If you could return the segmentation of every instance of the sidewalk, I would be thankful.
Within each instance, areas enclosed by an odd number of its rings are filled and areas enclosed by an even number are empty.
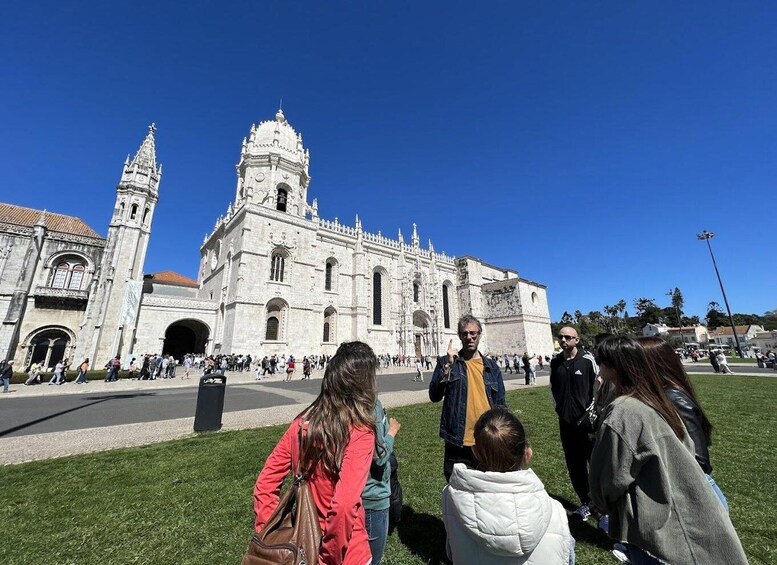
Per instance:
[[[189,378],[183,378],[184,367],[178,367],[176,377],[168,379],[142,380],[122,379],[109,383],[104,381],[104,371],[89,372],[90,379],[87,384],[75,385],[74,376],[70,376],[70,381],[61,385],[48,385],[45,379],[42,384],[26,386],[19,384],[10,385],[8,394],[0,394],[0,402],[4,399],[37,396],[47,396],[67,394],[89,394],[115,392],[159,390],[190,387],[198,387],[203,372],[199,369],[191,369]],[[285,379],[285,374],[267,375],[257,382],[255,371],[228,371],[225,375],[227,379],[226,386],[251,383],[279,382]],[[415,370],[409,367],[391,367],[386,369],[381,369],[378,374],[386,374],[409,373]],[[324,370],[313,370],[311,380],[322,379]],[[301,369],[294,372],[293,380],[301,380],[302,374]]]

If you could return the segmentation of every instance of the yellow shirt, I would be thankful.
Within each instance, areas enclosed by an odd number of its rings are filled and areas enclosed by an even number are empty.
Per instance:
[[[486,395],[484,379],[484,366],[482,357],[478,357],[465,361],[467,373],[467,393],[466,420],[463,441],[463,446],[471,446],[475,444],[474,435],[474,426],[478,419],[482,414],[490,409],[489,401]]]

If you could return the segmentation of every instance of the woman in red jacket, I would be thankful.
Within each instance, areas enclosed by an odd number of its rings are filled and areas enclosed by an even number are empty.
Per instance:
[[[317,510],[323,536],[319,554],[319,565],[366,565],[371,559],[361,498],[369,473],[376,437],[373,413],[376,397],[376,381],[377,359],[372,349],[363,342],[343,343],[327,365],[320,393],[316,400],[295,419],[267,459],[254,488],[255,529],[259,533],[277,506],[281,485],[295,464],[292,454],[299,453],[302,469],[308,469],[309,482]],[[299,451],[298,432],[300,425],[305,431],[304,447]]]

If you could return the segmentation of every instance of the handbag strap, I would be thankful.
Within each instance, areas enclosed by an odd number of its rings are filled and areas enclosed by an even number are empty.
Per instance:
[[[307,435],[306,432],[307,421],[301,420],[298,428],[298,449],[296,467],[294,474],[294,483],[298,484],[304,481],[308,478],[308,471],[302,472],[302,455],[304,447],[303,443]]]

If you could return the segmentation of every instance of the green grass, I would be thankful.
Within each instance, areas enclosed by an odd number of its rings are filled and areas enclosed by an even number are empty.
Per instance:
[[[731,363],[752,364],[755,365],[758,361],[754,358],[748,358],[750,357],[740,358],[733,355],[728,358],[728,362]]]
[[[0,468],[0,519],[6,535],[1,554],[3,564],[238,564],[252,532],[252,487],[260,466],[286,426],[211,434],[161,444]],[[694,378],[701,400],[715,426],[713,452],[714,475],[731,503],[731,516],[752,564],[777,563],[777,510],[775,436],[777,378],[699,376]],[[439,511],[442,477],[442,444],[437,435],[440,405],[422,404],[389,411],[404,424],[396,442],[406,510],[399,528],[390,536],[384,561],[388,565],[442,562],[445,534]],[[532,466],[552,494],[564,502],[575,500],[565,469],[558,439],[557,422],[550,408],[547,388],[509,392],[508,402],[526,424],[535,453]],[[575,524],[572,531],[577,540],[577,562],[582,565],[614,562],[603,546],[607,541],[592,524]]]

